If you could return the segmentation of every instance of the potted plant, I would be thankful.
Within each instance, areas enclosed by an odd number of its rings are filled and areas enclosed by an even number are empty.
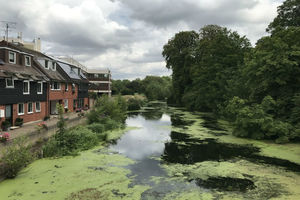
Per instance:
[[[6,120],[2,122],[1,126],[3,131],[6,131],[10,128],[11,124],[8,120]]]
[[[16,118],[15,122],[15,126],[20,126],[20,128],[23,124],[23,119],[21,118]]]

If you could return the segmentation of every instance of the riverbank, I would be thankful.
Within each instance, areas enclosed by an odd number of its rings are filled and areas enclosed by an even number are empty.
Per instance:
[[[300,144],[271,144],[267,141],[260,141],[237,138],[231,135],[230,128],[225,122],[215,120],[207,113],[189,112],[157,103],[144,108],[140,111],[130,113],[126,121],[127,126],[138,128],[113,131],[108,133],[109,143],[102,143],[93,149],[81,152],[75,157],[68,156],[56,159],[46,158],[36,161],[20,172],[16,178],[0,183],[0,199],[20,199],[24,200],[55,199],[61,200],[98,199],[162,199],[166,200],[205,199],[299,199],[300,195],[298,188],[300,181]]]
[[[11,130],[7,132],[10,134],[10,140],[4,143],[0,143],[0,159],[1,157],[1,153],[4,149],[6,147],[12,144],[15,139],[19,137],[23,137],[27,138],[27,143],[31,145],[33,145],[37,142],[43,141],[48,139],[50,137],[56,133],[57,129],[57,124],[58,120],[57,116],[53,116],[52,118],[46,121],[39,121],[32,123],[23,125],[23,126],[17,129]],[[64,116],[67,122],[67,128],[70,128],[75,126],[79,124],[85,124],[87,119],[83,116],[78,116],[78,113],[65,113]],[[39,128],[38,124],[44,123],[46,128]]]

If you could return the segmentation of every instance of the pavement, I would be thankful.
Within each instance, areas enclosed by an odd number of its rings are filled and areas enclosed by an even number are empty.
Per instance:
[[[39,120],[39,121],[32,122],[24,124],[23,125],[23,126],[12,130],[6,131],[0,131],[0,133],[3,133],[8,132],[10,135],[10,140],[12,140],[18,137],[23,136],[27,136],[37,131],[38,129],[38,123],[39,125],[42,121],[48,127],[56,127],[56,125],[58,121],[58,116],[56,115],[50,117],[50,119],[46,121]],[[77,113],[71,112],[73,113],[67,113],[63,116],[69,120],[72,120],[78,118],[78,113]],[[68,124],[68,121],[67,122]]]

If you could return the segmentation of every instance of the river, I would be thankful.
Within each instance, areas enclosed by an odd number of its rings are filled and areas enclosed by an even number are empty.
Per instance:
[[[130,113],[126,121],[127,129],[123,131],[112,132],[111,135],[115,137],[120,136],[111,142],[109,146],[101,145],[91,150],[83,152],[78,156],[53,159],[45,159],[37,160],[21,172],[15,179],[3,181],[0,185],[0,199],[17,200],[64,199],[68,200],[107,199],[226,199],[300,199],[300,144],[294,144],[279,145],[266,141],[258,141],[232,137],[230,126],[225,122],[217,120],[209,113],[192,113],[176,108],[168,107],[163,103],[155,102],[144,108],[139,112]]]

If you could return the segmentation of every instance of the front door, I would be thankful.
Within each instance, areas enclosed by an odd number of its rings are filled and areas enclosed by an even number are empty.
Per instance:
[[[11,126],[13,124],[13,120],[11,119],[13,119],[12,114],[12,105],[6,105],[5,108],[5,119],[11,123]]]

